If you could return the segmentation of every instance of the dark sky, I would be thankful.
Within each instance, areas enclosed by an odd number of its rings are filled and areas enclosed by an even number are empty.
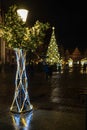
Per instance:
[[[85,49],[87,46],[87,16],[86,9],[87,11],[86,3],[78,1],[76,3],[76,0],[70,1],[69,2],[65,1],[65,2],[61,0],[61,2],[59,2],[56,0],[8,0],[2,0],[3,5],[4,9],[8,9],[9,6],[15,3],[16,4],[22,7],[23,6],[29,9],[29,15],[27,20],[28,24],[33,26],[33,25],[37,19],[38,20],[42,22],[48,22],[52,25],[50,26],[55,26],[55,33],[58,45],[59,44],[61,43],[64,47],[68,49],[69,48],[73,48],[77,47],[83,49]]]

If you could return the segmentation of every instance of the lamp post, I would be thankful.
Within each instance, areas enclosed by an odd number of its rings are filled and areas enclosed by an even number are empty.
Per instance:
[[[15,91],[14,98],[12,104],[10,108],[10,111],[17,113],[21,113],[31,111],[33,108],[33,106],[31,105],[27,89],[28,87],[28,82],[26,74],[26,67],[25,69],[26,61],[26,52],[23,50],[19,48],[14,48],[15,54],[16,54],[17,66],[16,76],[15,83]],[[18,9],[17,12],[20,17],[21,17],[24,22],[26,22],[27,17],[28,13],[28,11],[24,9]]]
[[[2,72],[4,72],[4,68],[3,67],[5,66],[3,66],[5,63],[5,42],[2,37],[1,39],[0,37],[0,47],[1,45],[0,49],[1,53],[1,58],[2,68]],[[1,2],[0,4],[0,22],[1,24],[4,20],[4,17],[3,10],[1,6]]]

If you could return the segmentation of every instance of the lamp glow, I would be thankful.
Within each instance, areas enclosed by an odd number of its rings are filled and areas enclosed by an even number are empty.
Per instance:
[[[27,22],[26,21],[28,14],[28,10],[24,9],[18,9],[17,12],[19,16],[20,16],[23,21],[23,22]]]

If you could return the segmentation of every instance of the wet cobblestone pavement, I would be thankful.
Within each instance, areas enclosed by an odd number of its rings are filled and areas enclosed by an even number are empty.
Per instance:
[[[73,70],[74,71],[70,71],[59,73],[54,72],[51,79],[46,80],[45,78],[45,74],[41,72],[42,73],[35,73],[33,76],[29,77],[29,89],[28,87],[31,103],[34,108],[30,113],[20,114],[14,114],[9,111],[9,109],[13,99],[15,87],[14,88],[15,73],[13,72],[6,72],[2,74],[1,72],[0,77],[0,130],[86,130],[86,100],[87,80],[87,73],[82,73],[82,69],[81,71],[77,71]]]

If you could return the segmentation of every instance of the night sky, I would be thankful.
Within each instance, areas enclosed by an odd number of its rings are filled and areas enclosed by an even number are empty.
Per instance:
[[[56,39],[58,44],[62,44],[66,49],[72,48],[76,48],[77,47],[81,49],[83,49],[87,48],[87,15],[86,3],[78,1],[77,2],[73,0],[74,1],[68,1],[70,2],[65,1],[65,2],[61,0],[61,2],[59,2],[56,0],[8,0],[2,0],[2,4],[4,9],[7,10],[10,5],[15,4],[16,4],[21,7],[25,7],[25,8],[29,9],[29,13],[28,17],[27,22],[30,26],[34,26],[33,25],[37,19],[38,20],[42,22],[49,22],[51,26],[54,26],[55,28],[55,33]]]

